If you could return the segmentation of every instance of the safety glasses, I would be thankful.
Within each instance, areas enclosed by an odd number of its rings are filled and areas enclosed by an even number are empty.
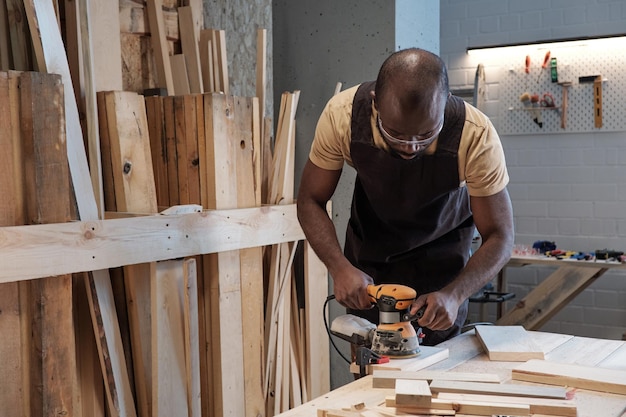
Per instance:
[[[434,141],[441,131],[443,127],[444,122],[443,118],[437,127],[430,136],[422,135],[410,135],[410,140],[396,138],[387,132],[383,127],[381,119],[379,115],[377,115],[377,121],[378,127],[384,139],[389,143],[404,146],[409,146],[416,147],[418,152],[426,148]]]

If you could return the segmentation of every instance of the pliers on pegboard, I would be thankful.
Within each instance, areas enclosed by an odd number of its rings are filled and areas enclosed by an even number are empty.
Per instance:
[[[549,93],[544,93],[540,102],[542,107],[555,107],[555,104],[553,96]]]

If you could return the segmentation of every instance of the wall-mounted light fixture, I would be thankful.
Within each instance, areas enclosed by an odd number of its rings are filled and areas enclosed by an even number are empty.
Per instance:
[[[497,56],[498,54],[523,53],[545,49],[551,50],[584,47],[589,47],[605,49],[610,48],[620,49],[626,52],[626,34],[618,34],[599,37],[587,37],[571,38],[548,40],[524,43],[519,43],[501,44],[489,46],[471,46],[467,48],[467,54],[473,56]]]

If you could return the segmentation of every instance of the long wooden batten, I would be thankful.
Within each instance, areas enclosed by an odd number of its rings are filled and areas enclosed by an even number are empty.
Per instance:
[[[241,209],[217,210],[206,210],[200,213],[140,216],[113,219],[0,228],[0,283],[16,281],[70,273],[98,270],[132,264],[172,259],[188,256],[297,241],[305,238],[297,219],[295,204]]]

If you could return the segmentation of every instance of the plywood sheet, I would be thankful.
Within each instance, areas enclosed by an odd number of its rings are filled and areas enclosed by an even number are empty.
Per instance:
[[[476,335],[487,353],[490,360],[499,361],[513,361],[522,362],[531,359],[544,359],[544,352],[540,349],[522,326],[501,326],[479,325],[475,327]]]

